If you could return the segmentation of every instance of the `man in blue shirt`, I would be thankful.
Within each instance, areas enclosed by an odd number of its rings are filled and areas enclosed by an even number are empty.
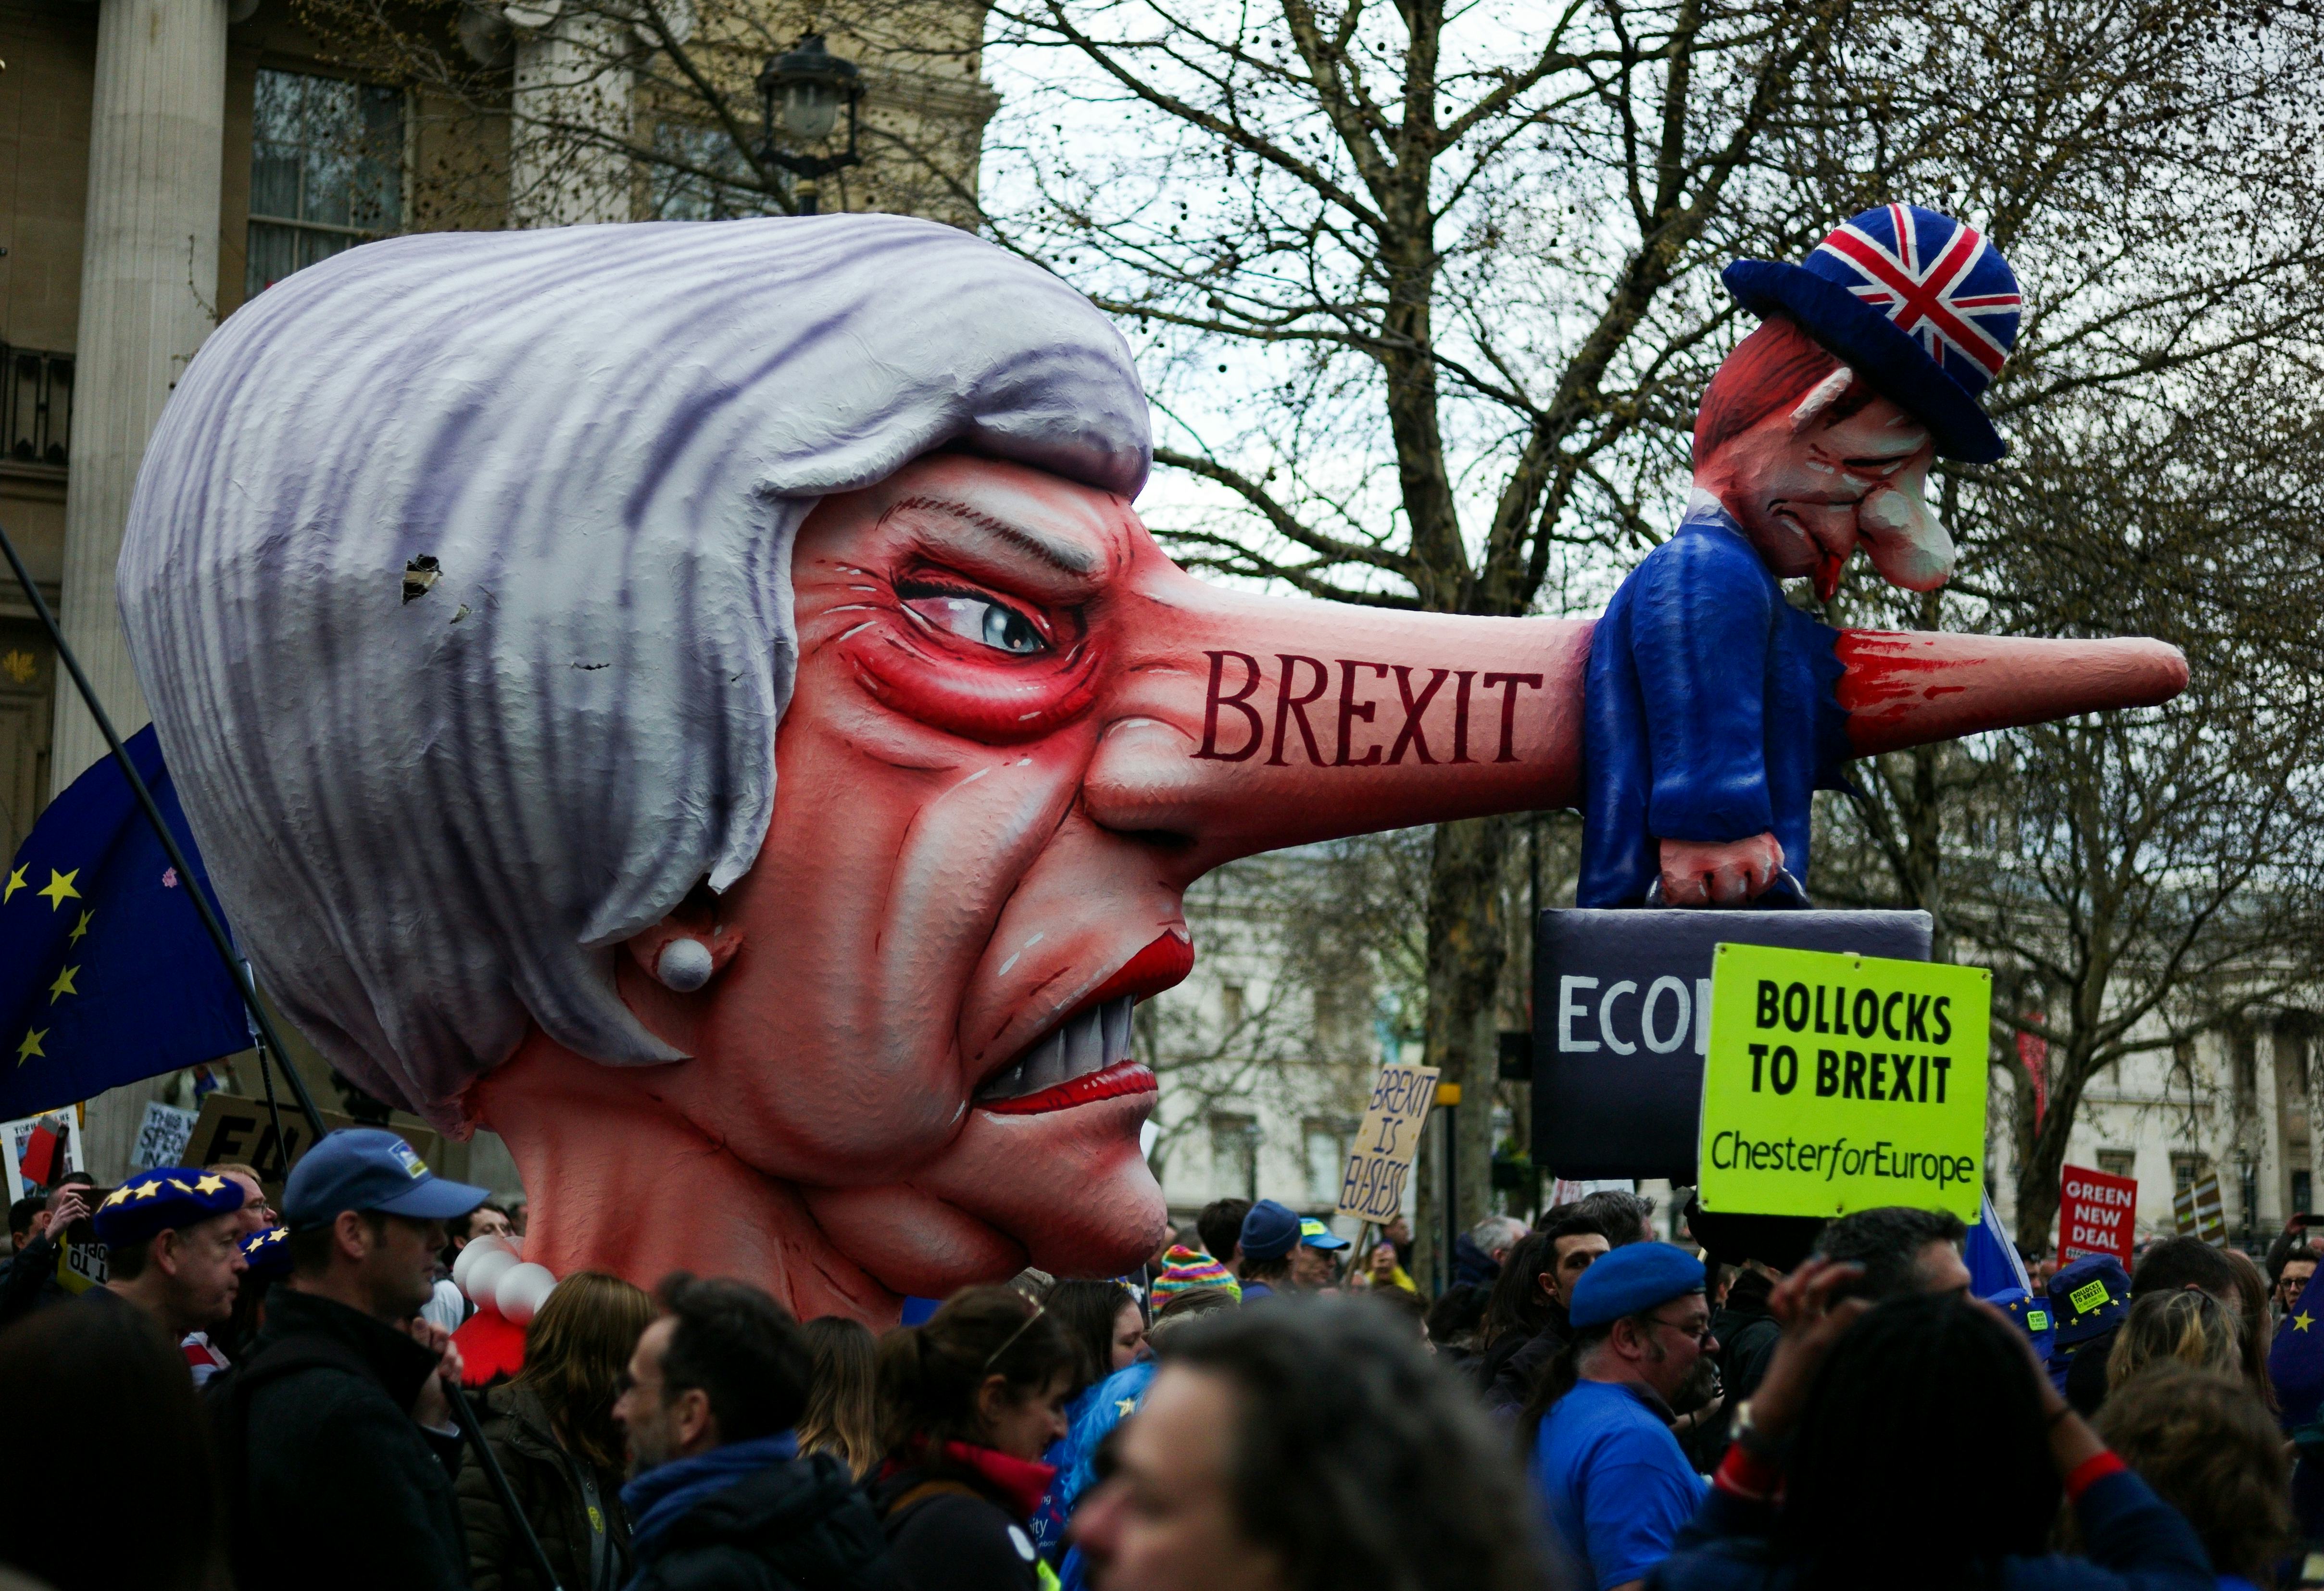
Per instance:
[[[1707,1393],[1716,1351],[1702,1263],[1669,1244],[1643,1243],[1623,1246],[1597,1260],[1573,1284],[1570,1311],[1577,1381],[1551,1408],[1536,1436],[1532,1470],[1550,1522],[1583,1575],[1589,1591],[1632,1591],[1667,1554],[1679,1531],[1693,1515],[1706,1489],[1668,1429],[1673,1404]]]

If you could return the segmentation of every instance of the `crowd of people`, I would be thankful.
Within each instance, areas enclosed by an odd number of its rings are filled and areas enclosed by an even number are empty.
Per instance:
[[[1220,1200],[1130,1277],[972,1286],[884,1335],[841,1318],[803,1321],[745,1282],[673,1274],[650,1293],[608,1274],[565,1276],[525,1329],[522,1369],[469,1398],[453,1332],[466,1305],[443,1275],[461,1245],[514,1228],[484,1191],[433,1175],[393,1134],[362,1128],[327,1136],[292,1171],[278,1213],[250,1167],[159,1168],[103,1192],[78,1178],[11,1210],[14,1252],[0,1281],[0,1399],[31,1461],[0,1545],[0,1585],[242,1591],[313,1586],[494,1591],[1818,1591],[1845,1584],[2054,1591],[2236,1591],[2315,1583],[2302,1548],[2324,1523],[2310,1450],[2324,1456],[2324,1296],[2309,1301],[2318,1251],[2296,1228],[2265,1263],[2185,1237],[2150,1243],[2132,1268],[2090,1257],[1980,1299],[1952,1216],[1895,1208],[1824,1222],[1690,1212],[1683,1243],[1659,1239],[1645,1200],[1604,1191],[1525,1221],[1491,1217],[1455,1244],[1444,1292],[1423,1298],[1400,1225],[1356,1253],[1323,1222],[1273,1200]],[[106,1280],[75,1295],[59,1281],[58,1245],[82,1220],[106,1246]]]

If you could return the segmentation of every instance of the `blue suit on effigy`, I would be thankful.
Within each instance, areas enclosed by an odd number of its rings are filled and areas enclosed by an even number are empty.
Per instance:
[[[1595,629],[1586,676],[1584,713],[1584,842],[1576,905],[1585,907],[1639,906],[1660,871],[1658,841],[1666,838],[1723,843],[1772,832],[1784,850],[1785,870],[1803,881],[1808,867],[1812,795],[1817,788],[1846,788],[1847,716],[1835,697],[1837,631],[1793,606],[1734,519],[1709,495],[1698,492],[1677,532],[1629,574]]]

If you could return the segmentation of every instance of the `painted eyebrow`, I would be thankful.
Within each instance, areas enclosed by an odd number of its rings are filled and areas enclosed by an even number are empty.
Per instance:
[[[1078,578],[1087,578],[1098,573],[1101,560],[1084,550],[1037,535],[1010,522],[954,501],[932,496],[915,496],[899,501],[890,511],[917,508],[941,513],[974,527],[1059,572]]]

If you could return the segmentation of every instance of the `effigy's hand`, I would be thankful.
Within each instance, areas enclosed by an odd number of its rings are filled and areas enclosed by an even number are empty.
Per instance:
[[[1784,849],[1771,832],[1738,841],[1722,842],[1660,840],[1661,889],[1665,904],[1682,906],[1738,904],[1758,897],[1772,886],[1784,866]]]

